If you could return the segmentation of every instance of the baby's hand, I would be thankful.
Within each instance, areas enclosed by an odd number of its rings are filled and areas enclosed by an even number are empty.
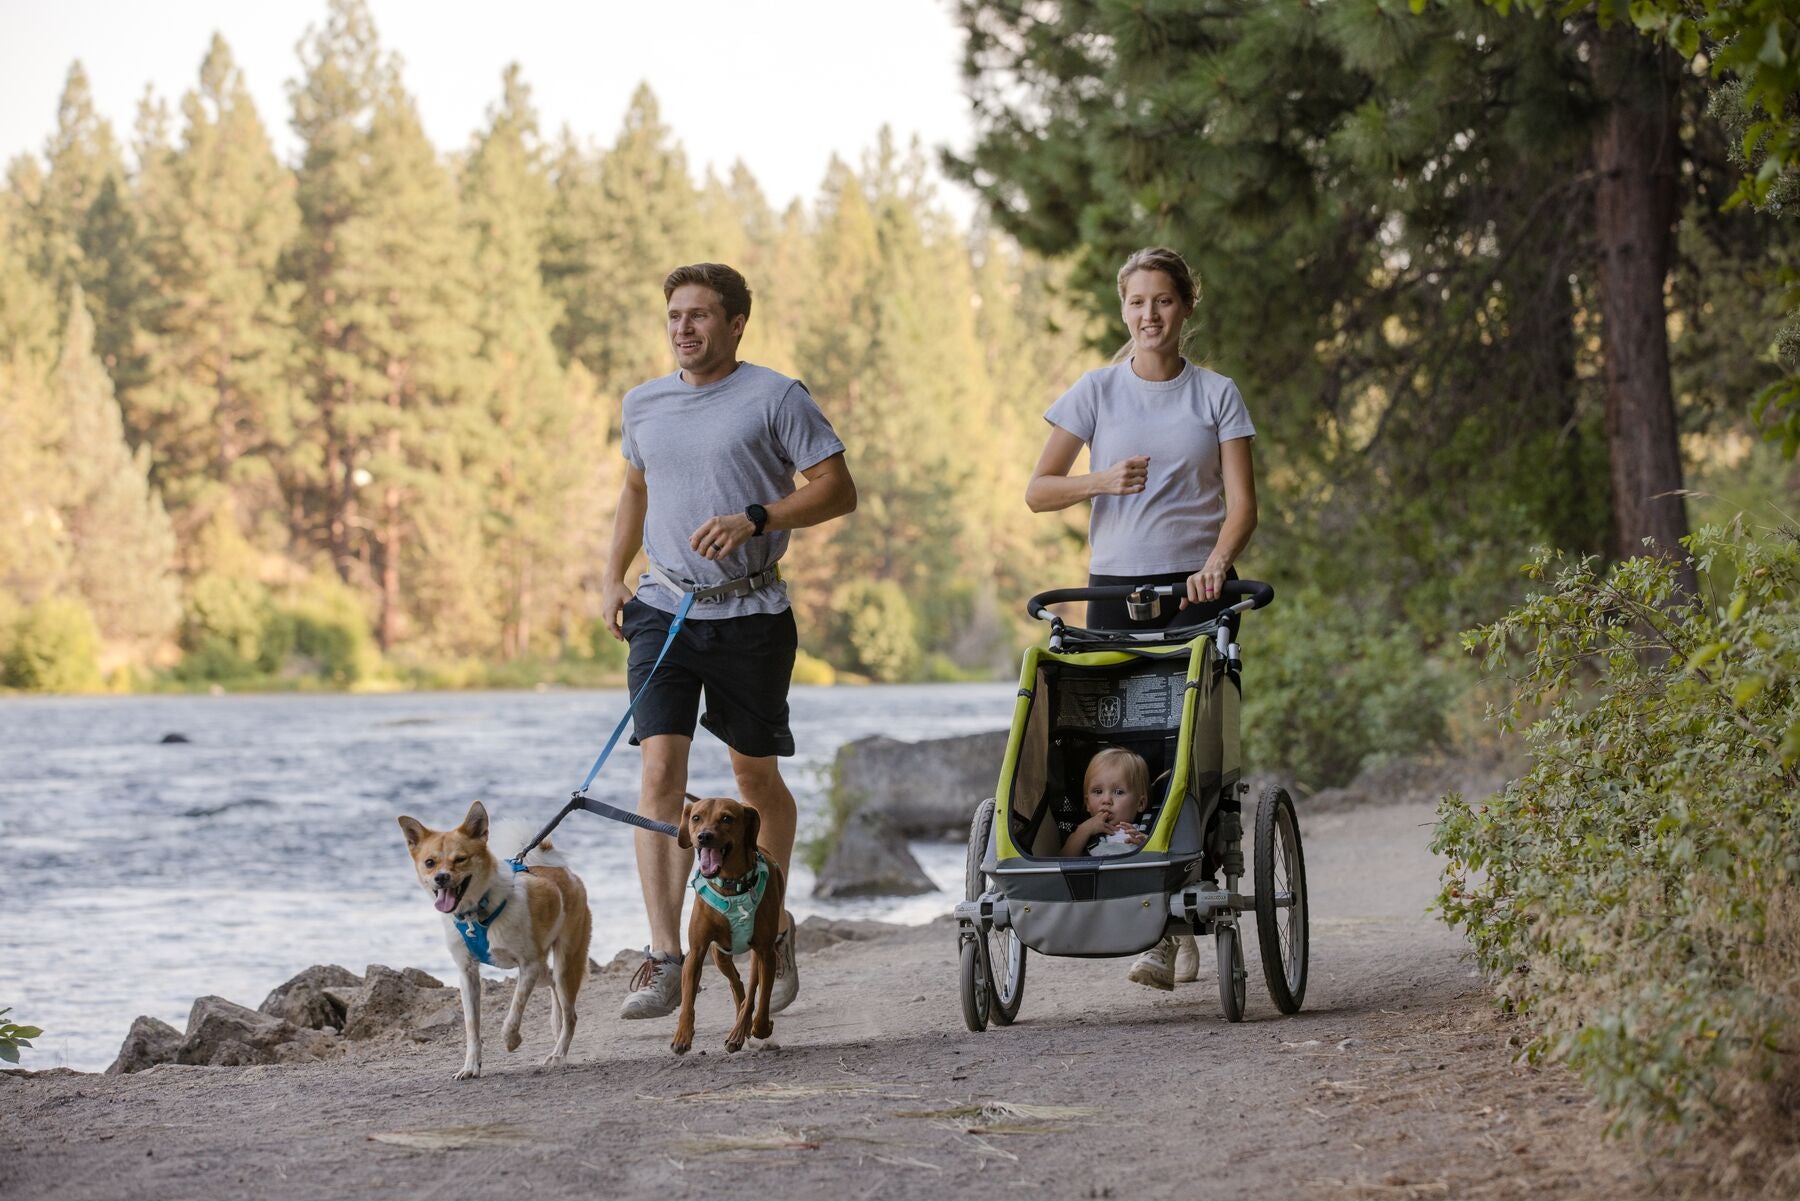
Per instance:
[[[1126,836],[1126,842],[1131,845],[1142,845],[1147,839],[1147,835],[1140,829],[1132,823],[1120,821],[1110,825],[1109,830],[1113,832],[1123,832]]]

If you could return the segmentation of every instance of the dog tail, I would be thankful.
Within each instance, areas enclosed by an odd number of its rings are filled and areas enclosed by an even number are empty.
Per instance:
[[[537,831],[536,825],[515,818],[495,819],[491,824],[488,842],[490,850],[500,858],[511,858]],[[525,856],[525,863],[529,866],[534,865],[564,867],[568,865],[563,855],[546,839]]]

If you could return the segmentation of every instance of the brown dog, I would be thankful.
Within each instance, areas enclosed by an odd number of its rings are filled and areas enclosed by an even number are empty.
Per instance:
[[[769,1007],[775,972],[775,947],[784,906],[785,876],[774,858],[756,847],[761,818],[756,810],[728,798],[700,798],[692,796],[677,833],[679,846],[696,850],[696,871],[691,883],[696,893],[688,930],[688,954],[683,966],[681,1008],[671,1050],[684,1055],[693,1043],[695,1001],[705,954],[710,947],[717,966],[729,982],[737,1009],[735,1025],[725,1043],[726,1052],[737,1052],[751,1036],[764,1040],[772,1036],[772,1017]],[[752,955],[747,991],[730,956],[748,950]]]
[[[480,965],[519,969],[520,975],[503,1027],[503,1043],[509,1052],[521,1045],[520,1023],[526,1003],[539,982],[550,980],[552,1023],[557,1040],[544,1065],[553,1066],[565,1062],[576,1025],[575,1002],[587,970],[591,920],[584,885],[546,839],[526,857],[521,871],[489,850],[490,823],[484,806],[477,800],[457,828],[437,833],[410,816],[398,817],[421,886],[434,897],[454,960],[459,966],[466,1039],[465,1059],[457,1080],[481,1075],[480,1005]],[[501,846],[521,847],[531,834],[528,828],[518,825],[495,832]]]

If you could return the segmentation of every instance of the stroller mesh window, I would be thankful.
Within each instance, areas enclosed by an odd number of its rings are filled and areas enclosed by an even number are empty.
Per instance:
[[[1154,816],[1166,796],[1176,753],[1188,662],[1186,654],[1140,660],[1114,666],[1096,667],[1049,661],[1040,665],[1013,781],[1009,814],[1013,840],[1028,856],[1059,856],[1064,839],[1086,815],[1080,792],[1085,771],[1094,754],[1108,746],[1124,747],[1145,757],[1152,783],[1147,815]]]

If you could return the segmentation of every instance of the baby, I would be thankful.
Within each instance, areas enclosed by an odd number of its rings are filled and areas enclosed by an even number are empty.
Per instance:
[[[1062,845],[1062,856],[1094,855],[1101,856],[1129,854],[1145,843],[1147,834],[1135,824],[1148,805],[1148,768],[1144,758],[1122,747],[1107,747],[1096,753],[1087,766],[1083,786],[1084,805],[1089,817],[1074,828]]]

